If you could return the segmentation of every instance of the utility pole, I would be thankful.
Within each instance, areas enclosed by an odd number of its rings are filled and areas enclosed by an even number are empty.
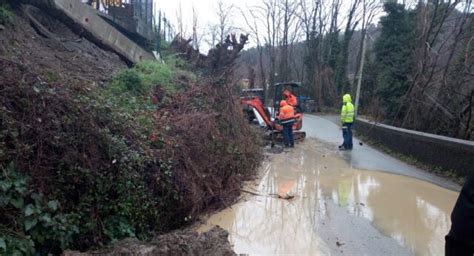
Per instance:
[[[366,42],[365,38],[366,36],[367,31],[366,22],[366,7],[365,0],[363,2],[363,9],[362,38],[361,37],[362,43],[362,49],[359,68],[356,94],[355,105],[355,116],[359,115],[358,114],[359,103],[360,93],[360,89],[362,81],[363,72],[365,60]]]
[[[365,60],[366,43],[365,36],[366,31],[363,32],[362,41],[363,39],[362,46],[362,52],[360,62],[360,67],[358,73],[357,89],[356,93],[355,106],[355,116],[359,115],[358,114],[359,102],[360,95],[360,91],[363,73],[364,66]]]

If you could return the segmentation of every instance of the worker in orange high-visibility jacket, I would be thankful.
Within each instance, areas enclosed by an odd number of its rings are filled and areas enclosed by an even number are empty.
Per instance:
[[[283,94],[286,98],[286,102],[291,106],[295,108],[298,104],[297,97],[292,93],[288,90],[286,88],[283,92]]]
[[[295,117],[294,108],[288,104],[285,100],[281,100],[283,101],[280,101],[280,110],[278,118],[280,122],[280,123],[283,127],[284,142],[286,147],[294,147],[294,143],[293,134],[292,128],[295,121]]]

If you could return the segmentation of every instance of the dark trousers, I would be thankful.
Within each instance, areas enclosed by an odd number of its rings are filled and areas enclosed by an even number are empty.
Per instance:
[[[294,146],[293,132],[292,131],[294,122],[292,122],[282,123],[283,129],[284,142],[286,146]]]
[[[474,171],[473,169],[467,178],[451,214],[451,221],[452,223],[451,228],[448,234],[445,238],[446,241],[445,246],[445,256],[474,256]]]
[[[353,147],[353,138],[352,131],[353,123],[344,123],[342,133],[343,131],[343,144],[344,148],[348,149],[352,149]]]
[[[445,244],[445,256],[473,256],[474,254],[474,247],[468,245],[464,242],[455,239],[450,237],[448,234],[445,238],[446,243]]]

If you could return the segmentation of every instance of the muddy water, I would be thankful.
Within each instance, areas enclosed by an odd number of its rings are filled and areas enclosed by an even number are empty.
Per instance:
[[[353,169],[326,145],[314,140],[307,140],[292,151],[270,156],[261,169],[261,178],[248,186],[246,190],[255,192],[261,196],[248,195],[241,202],[210,217],[199,231],[204,231],[214,225],[218,225],[229,231],[231,243],[237,253],[259,254],[340,255],[404,255],[408,254],[423,255],[444,255],[444,235],[448,232],[450,225],[449,215],[457,197],[458,193],[412,178],[380,172]],[[292,200],[277,199],[275,194],[283,195],[288,194],[296,196]]]

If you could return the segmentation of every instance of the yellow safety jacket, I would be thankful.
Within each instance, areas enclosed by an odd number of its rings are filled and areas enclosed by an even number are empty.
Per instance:
[[[341,111],[341,122],[344,123],[353,123],[354,116],[354,112],[355,113],[353,104],[351,102],[351,97],[349,94],[345,94],[343,97],[343,105]]]

